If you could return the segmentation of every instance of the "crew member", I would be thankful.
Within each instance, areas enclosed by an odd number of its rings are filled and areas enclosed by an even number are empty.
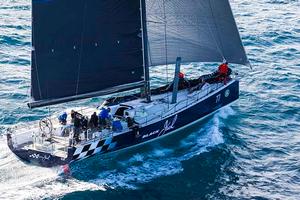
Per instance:
[[[83,115],[73,110],[71,110],[71,121],[73,124],[76,117],[80,119],[84,116]]]
[[[185,78],[185,74],[183,72],[179,72],[178,77],[179,77],[178,84],[178,90],[180,90],[185,89],[190,87],[190,84],[188,80],[186,79]],[[165,90],[168,91],[172,91],[174,86],[174,80],[173,82],[169,84]]]
[[[228,62],[226,62],[222,63],[220,66],[219,64],[218,71],[218,77],[219,81],[223,81],[224,83],[225,84],[226,84],[228,75],[229,75],[229,71]]]
[[[68,113],[64,112],[58,116],[59,123],[63,125],[66,125],[67,121],[67,114]]]
[[[139,137],[139,127],[138,123],[133,119],[135,118],[130,117],[128,112],[125,112],[125,117],[127,124],[128,128],[133,130],[134,133],[136,137]]]
[[[219,74],[226,75],[227,75],[228,71],[229,66],[228,68],[228,62],[224,62],[226,63],[221,63],[223,64],[219,65],[218,70]]]
[[[99,113],[99,123],[100,127],[106,127],[108,125],[109,119],[111,115],[110,114],[110,108],[108,107],[102,107]]]
[[[178,88],[179,90],[187,88],[191,87],[190,86],[190,84],[188,80],[186,79],[185,78],[185,74],[181,72],[180,71],[178,76],[179,76]]]
[[[75,115],[75,111],[73,110],[71,110],[71,122],[74,123]]]
[[[81,120],[78,115],[74,114],[74,119],[73,117],[74,123],[73,135],[73,139],[74,139],[76,143],[80,142],[79,135],[80,135],[81,121]]]
[[[96,129],[98,127],[98,123],[99,119],[95,111],[91,116],[89,124],[91,128],[92,129]]]

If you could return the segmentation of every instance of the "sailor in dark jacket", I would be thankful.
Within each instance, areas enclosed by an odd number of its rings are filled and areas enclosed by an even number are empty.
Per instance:
[[[128,112],[125,112],[125,117],[127,124],[128,128],[133,130],[134,133],[136,137],[139,137],[139,124],[133,119],[135,118],[130,117]]]
[[[81,120],[78,115],[74,115],[74,119],[73,117],[74,123],[74,128],[73,130],[74,134],[73,139],[74,139],[76,143],[80,142],[79,138],[81,125]]]
[[[185,78],[185,74],[181,72],[179,72],[178,77],[179,77],[178,84],[178,90],[187,89],[185,88],[190,88],[190,84],[188,80]],[[165,90],[166,91],[171,91],[173,90],[174,82],[173,82],[169,84]]]
[[[95,111],[91,116],[89,124],[92,130],[93,129],[94,129],[98,127],[99,119]]]

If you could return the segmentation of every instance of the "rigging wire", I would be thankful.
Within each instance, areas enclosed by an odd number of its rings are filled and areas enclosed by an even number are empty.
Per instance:
[[[40,83],[39,77],[38,66],[36,51],[35,47],[33,45],[32,49],[35,62],[36,75],[37,79],[38,87],[40,98],[41,99],[42,99],[42,95]],[[35,44],[35,36],[34,31],[35,33],[34,29],[35,31],[34,26],[34,22],[32,22],[32,43]]]
[[[87,6],[87,0],[84,1],[83,13],[82,30],[81,34],[80,49],[78,61],[78,68],[76,87],[76,93],[74,94],[78,95],[79,83],[80,75],[81,65],[83,49],[83,40],[85,29],[86,14]]]
[[[167,40],[167,24],[166,15],[165,0],[163,0],[163,10],[164,26],[164,35],[165,51],[165,64],[166,68],[165,66],[166,76],[166,81],[167,85],[169,84],[168,69],[168,57]],[[168,108],[169,110],[169,92],[167,92],[166,94],[167,96]]]

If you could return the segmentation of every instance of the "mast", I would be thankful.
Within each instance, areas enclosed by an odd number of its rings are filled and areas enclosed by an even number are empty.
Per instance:
[[[147,30],[146,11],[146,4],[145,0],[140,0],[141,12],[142,33],[143,53],[144,72],[144,82],[145,80],[144,90],[147,103],[151,101],[150,79],[149,70],[148,50],[148,39]]]
[[[181,57],[177,57],[176,62],[175,71],[173,83],[173,88],[172,99],[171,104],[177,103],[177,97],[178,89],[179,79],[180,67],[181,61]]]

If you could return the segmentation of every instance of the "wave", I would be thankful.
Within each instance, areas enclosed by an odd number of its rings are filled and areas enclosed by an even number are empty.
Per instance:
[[[76,191],[93,190],[103,190],[105,189],[99,186],[92,183],[84,182],[71,178],[66,179],[59,176],[60,168],[43,168],[27,164],[24,163],[17,159],[13,153],[9,149],[6,144],[6,140],[4,136],[1,136],[0,141],[0,199],[39,199],[49,197],[53,198],[60,196],[64,194],[69,193]]]
[[[139,184],[150,182],[152,180],[162,176],[170,176],[181,172],[184,170],[182,166],[182,161],[188,160],[204,152],[206,152],[210,149],[220,144],[224,143],[223,135],[221,130],[224,125],[221,121],[228,118],[230,116],[235,114],[234,110],[230,107],[225,107],[216,113],[202,128],[194,130],[190,135],[182,140],[178,146],[167,148],[162,145],[156,143],[152,145],[150,150],[145,152],[137,153],[127,159],[123,157],[123,161],[118,161],[114,169],[110,169],[99,173],[97,177],[89,181],[90,182],[107,187],[116,188],[137,189]],[[167,138],[165,139],[169,140],[172,138]]]

